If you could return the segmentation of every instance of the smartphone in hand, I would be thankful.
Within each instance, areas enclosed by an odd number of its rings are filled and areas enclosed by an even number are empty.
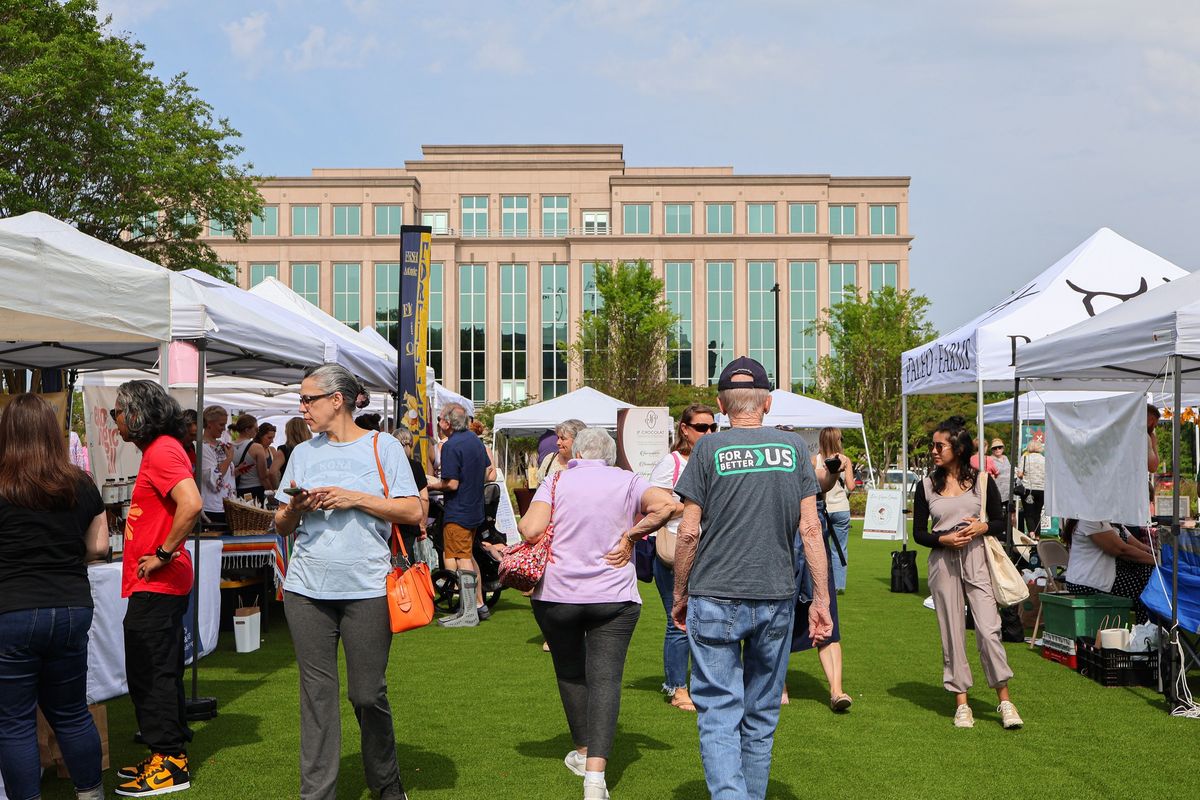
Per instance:
[[[300,487],[293,486],[289,486],[282,489],[283,493],[287,495],[292,497],[297,496],[306,491],[304,488]]]

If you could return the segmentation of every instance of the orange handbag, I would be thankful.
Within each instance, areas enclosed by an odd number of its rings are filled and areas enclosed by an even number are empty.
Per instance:
[[[428,565],[422,562],[412,564],[397,525],[393,522],[391,536],[392,567],[386,578],[386,592],[392,633],[398,633],[427,625],[434,617],[434,590]],[[379,434],[374,435],[375,458],[385,498],[390,496],[378,449]]]

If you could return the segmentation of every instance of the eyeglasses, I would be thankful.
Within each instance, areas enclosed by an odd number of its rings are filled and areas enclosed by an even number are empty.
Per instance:
[[[709,424],[699,424],[687,423],[685,422],[684,424],[696,431],[702,433],[716,432],[719,430],[719,426],[715,423]]]
[[[931,451],[940,453],[948,447],[947,443],[941,442],[933,442],[931,445]]]
[[[314,395],[299,395],[299,404],[302,406],[308,406],[320,399],[326,398],[332,395],[328,393],[324,394]]]
[[[991,448],[993,452],[998,451],[1003,451],[1005,448],[1002,446],[997,446],[992,448]]]
[[[118,408],[113,408],[109,410],[109,415],[113,422],[116,423],[119,416],[124,413],[124,409]]]

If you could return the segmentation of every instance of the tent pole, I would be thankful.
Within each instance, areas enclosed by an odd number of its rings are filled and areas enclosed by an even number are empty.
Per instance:
[[[1171,538],[1173,550],[1172,588],[1171,601],[1171,623],[1170,638],[1172,654],[1171,663],[1171,688],[1166,694],[1170,702],[1179,702],[1175,696],[1179,680],[1178,671],[1182,666],[1174,656],[1179,652],[1178,611],[1178,576],[1180,564],[1180,472],[1179,468],[1180,448],[1180,425],[1182,394],[1181,356],[1177,354],[1173,358],[1173,385],[1172,444],[1172,515]]]
[[[187,715],[189,720],[210,719],[216,715],[216,698],[200,698],[198,694],[198,663],[201,654],[200,621],[199,607],[200,601],[201,522],[199,516],[193,528],[193,568],[194,592],[192,625],[193,639],[191,673],[192,683]],[[206,369],[207,340],[202,338],[194,341],[197,353],[196,397],[195,402],[198,421],[196,439],[196,461],[194,475],[198,487],[202,486],[201,477],[203,454],[203,412]],[[160,367],[160,375],[167,372]]]
[[[867,475],[871,485],[874,485],[874,474],[873,465],[866,433],[865,426],[860,429],[863,436],[865,453],[867,461],[868,471]]]
[[[984,427],[984,415],[983,382],[981,377],[977,379],[977,433],[978,441],[977,454],[980,471],[986,471],[986,466],[987,450],[985,449],[987,444]]]
[[[1008,477],[1009,483],[1009,503],[1011,508],[1006,509],[1006,546],[1010,555],[1013,551],[1013,526],[1012,522],[1016,506],[1015,490],[1016,476],[1016,461],[1020,439],[1019,418],[1020,378],[1014,374],[1013,407],[1011,436],[1013,444],[1009,454],[1010,472]],[[1012,342],[1012,364],[1016,365],[1016,338]]]
[[[903,512],[901,519],[902,548],[906,548],[908,526],[904,516],[907,512],[908,494],[908,453],[907,449],[908,439],[908,413],[907,394],[902,394],[901,463],[902,503]],[[887,467],[885,463],[885,471]]]
[[[170,342],[164,342],[159,345],[159,378],[161,387],[169,393],[170,383],[169,350]]]

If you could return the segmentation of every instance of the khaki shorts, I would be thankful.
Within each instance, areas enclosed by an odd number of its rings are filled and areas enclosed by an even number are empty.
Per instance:
[[[454,523],[446,523],[443,528],[444,558],[464,559],[468,560],[472,558],[473,552],[473,544],[475,532],[474,528],[467,528]]]

